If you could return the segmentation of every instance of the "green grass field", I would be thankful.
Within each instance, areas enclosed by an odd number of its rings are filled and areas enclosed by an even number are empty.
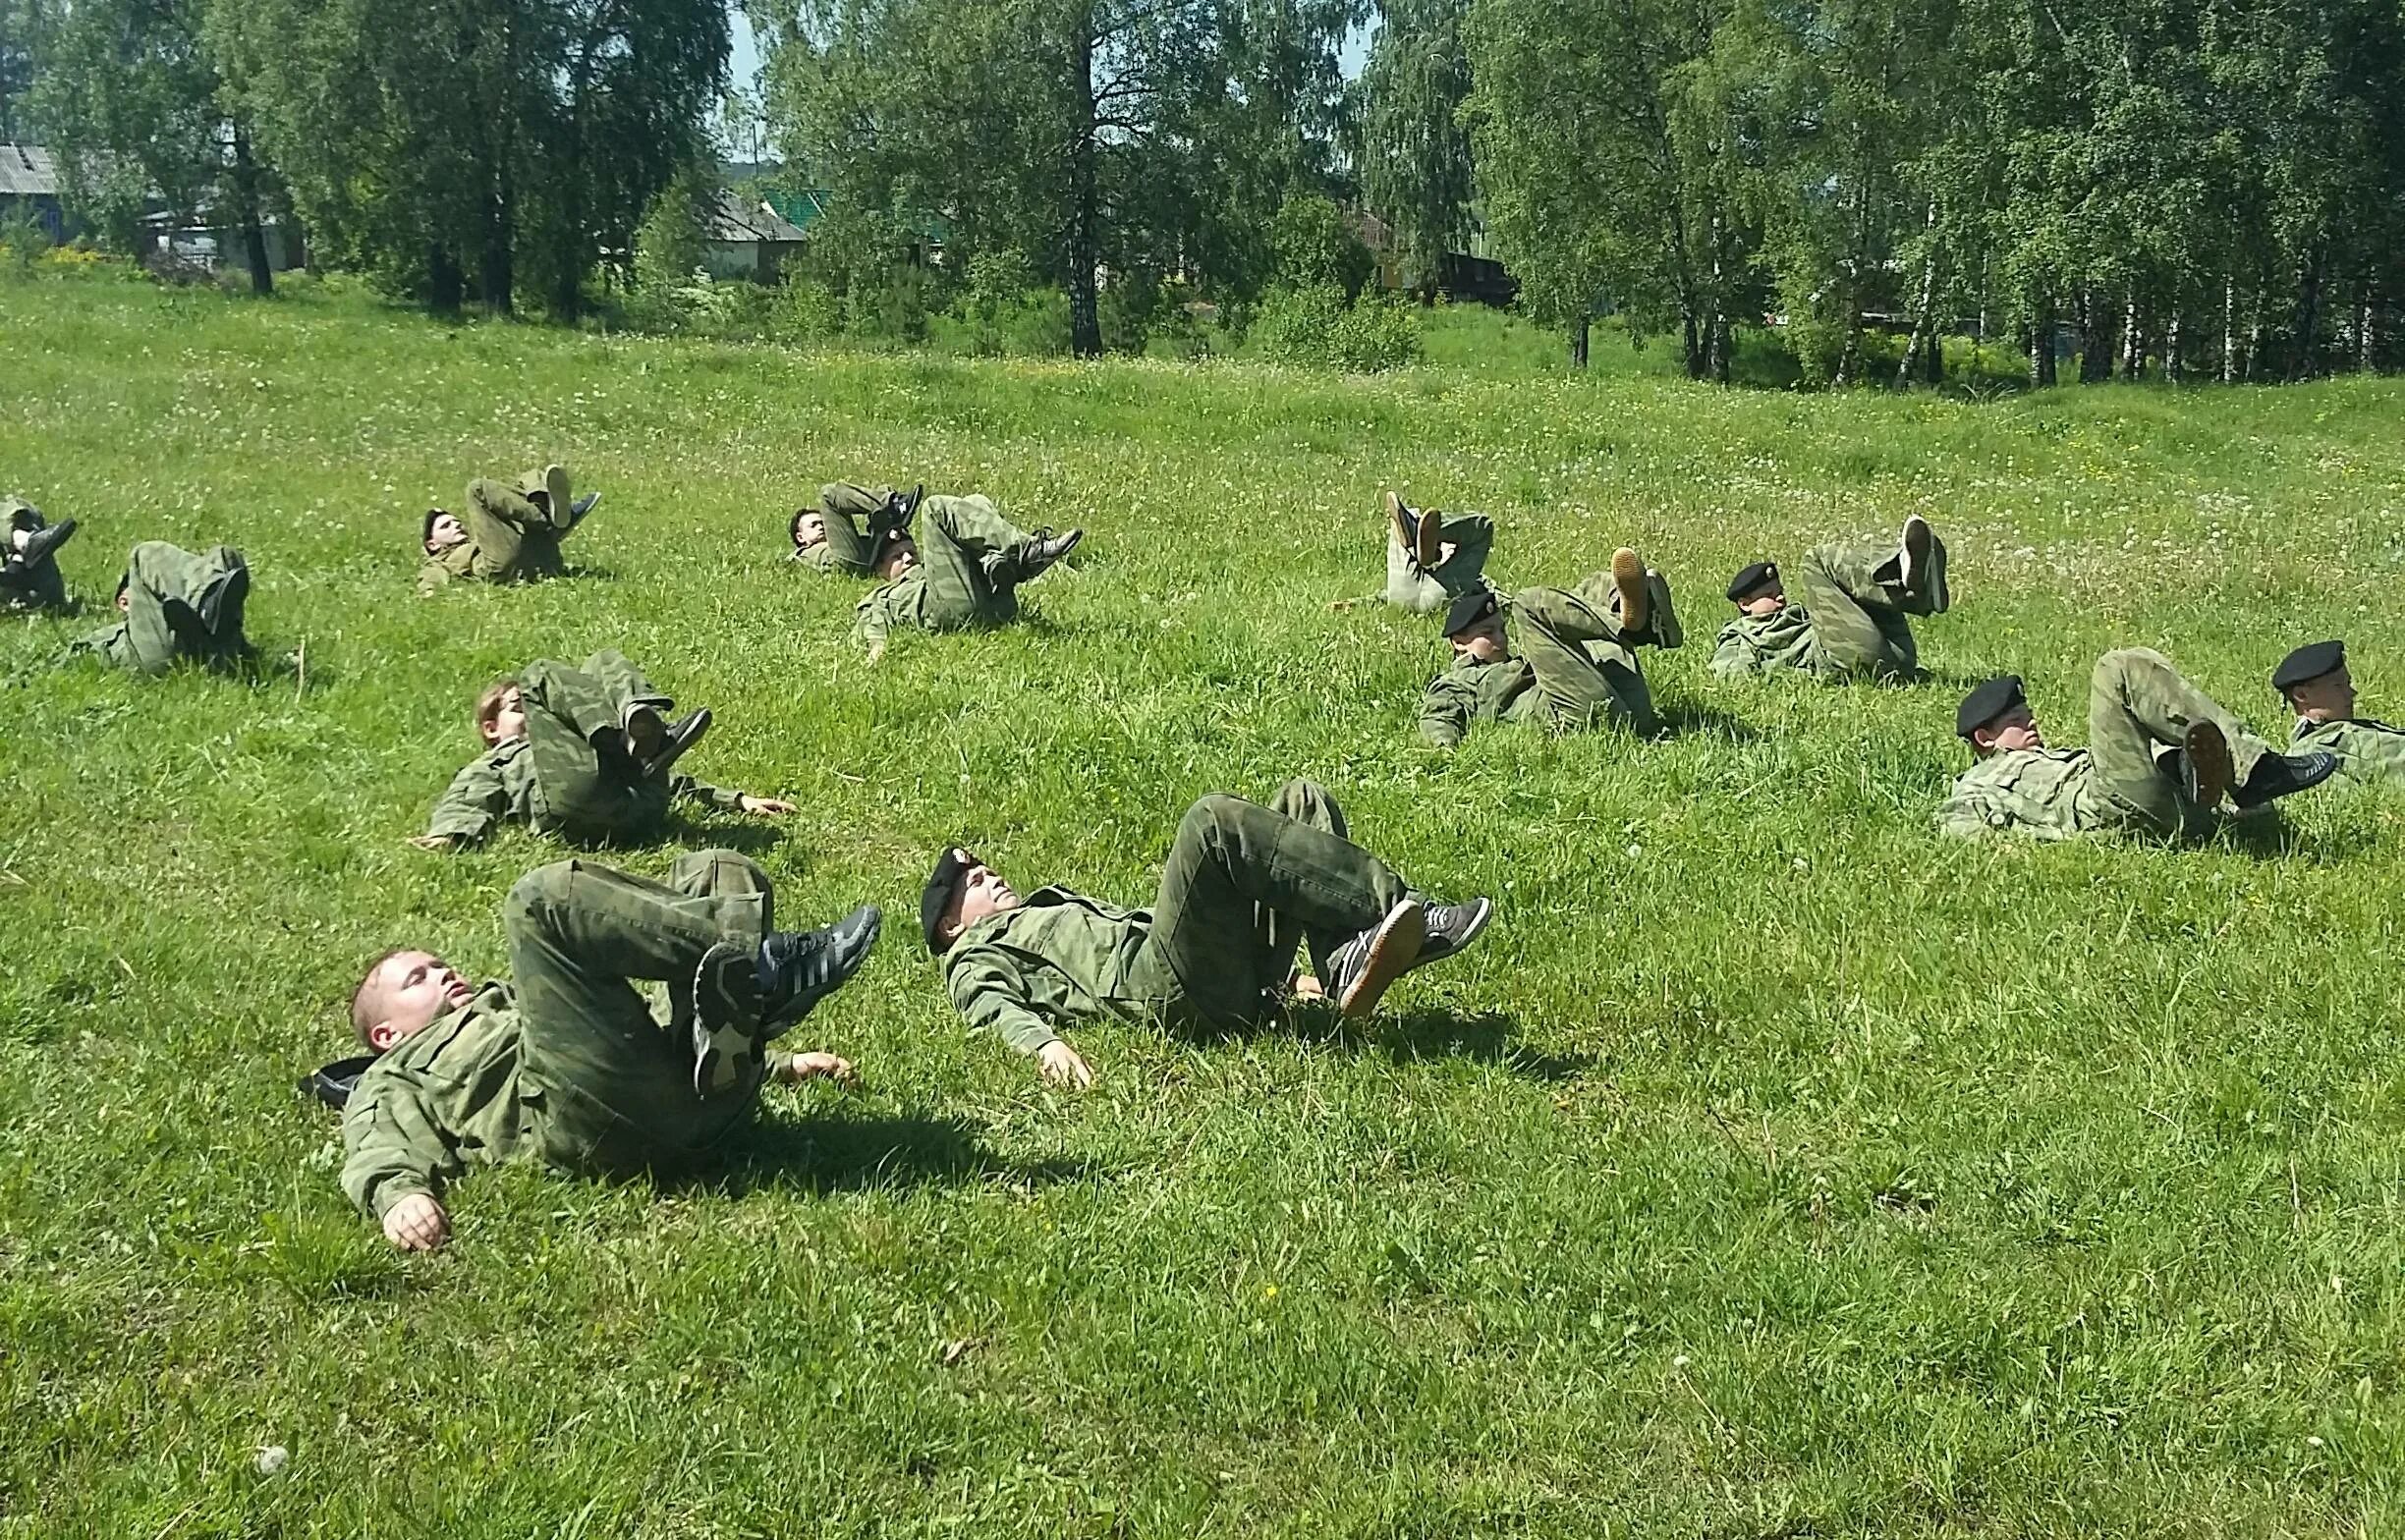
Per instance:
[[[46,667],[84,620],[6,622],[0,773],[0,1536],[2405,1534],[2405,1083],[2394,1045],[2405,799],[2339,790],[2298,799],[2280,836],[2197,850],[1940,844],[1928,818],[1962,760],[1950,720],[1964,682],[2017,669],[2056,742],[2081,742],[2089,663],[2108,645],[2157,645],[2249,720],[2284,736],[2267,671],[2298,640],[2346,634],[2369,714],[2405,714],[2405,647],[2390,621],[2405,555],[2405,385],[2357,380],[2290,390],[2063,389],[1997,402],[1721,392],[1633,370],[1482,375],[1456,336],[1441,362],[1365,382],[1226,365],[968,363],[432,325],[339,293],[252,303],[54,278],[0,288],[0,482],[84,524],[63,565],[92,606],[138,538],[240,544],[256,572],[250,633],[277,662],[254,683]],[[501,894],[561,848],[517,832],[458,858],[404,846],[474,742],[468,704],[496,671],[616,645],[720,722],[693,769],[804,806],[781,825],[699,814],[682,841],[744,844],[777,875],[793,921],[879,899],[892,915],[878,955],[800,1034],[856,1059],[864,1090],[774,1091],[723,1181],[607,1186],[514,1167],[458,1187],[450,1251],[404,1260],[340,1197],[337,1126],[292,1080],[348,1043],[341,1008],[369,955],[409,940],[496,970]],[[1366,842],[1429,889],[1494,894],[1500,919],[1469,958],[1408,979],[1378,1020],[1200,1044],[1111,1025],[1079,1036],[1101,1080],[1078,1098],[959,1026],[908,916],[935,847],[965,838],[1015,877],[1143,902],[1183,806],[1212,789],[1261,796],[1291,773],[1326,781]],[[1418,745],[1415,700],[1442,652],[1430,624],[1330,601],[1379,586],[1381,487],[1500,517],[1499,581],[1570,581],[1633,542],[1677,584],[1690,645],[1646,660],[1672,740],[1482,733],[1448,762]],[[784,513],[836,476],[987,491],[1025,523],[1086,524],[1087,551],[1026,591],[1032,621],[1008,633],[901,640],[872,673],[846,640],[856,587],[782,565]],[[1722,688],[1704,671],[1729,571],[1923,512],[1951,544],[1956,610],[1919,628],[1934,682],[1911,688]],[[419,512],[549,457],[609,497],[571,548],[587,575],[538,587],[414,596]]]

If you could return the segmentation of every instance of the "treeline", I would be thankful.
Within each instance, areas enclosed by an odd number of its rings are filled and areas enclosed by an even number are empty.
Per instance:
[[[558,319],[577,317],[597,263],[626,263],[635,231],[659,189],[705,150],[704,123],[724,83],[731,32],[723,0],[0,0],[0,104],[14,136],[45,138],[58,153],[69,201],[129,249],[148,206],[161,202],[179,224],[204,219],[238,234],[255,289],[272,286],[263,227],[293,221],[306,230],[314,261],[364,271],[443,311],[472,300],[503,312],[532,301]]]

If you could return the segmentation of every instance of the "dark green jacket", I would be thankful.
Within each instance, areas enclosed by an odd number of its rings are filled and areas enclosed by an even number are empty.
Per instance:
[[[1135,959],[1149,937],[1152,917],[1148,910],[1121,908],[1059,887],[1046,887],[1024,899],[1019,907],[982,917],[965,930],[943,958],[945,985],[954,1004],[973,1030],[991,1030],[1016,1051],[1033,1055],[1056,1038],[1055,1028],[1101,1016],[1142,1017],[1149,995],[1130,983]]]
[[[535,756],[531,738],[523,737],[501,742],[459,771],[433,810],[426,833],[470,841],[483,841],[497,822],[507,819],[532,825],[536,809]],[[744,794],[703,784],[681,774],[670,779],[668,796],[702,802],[718,810],[739,811]]]
[[[2405,732],[2375,720],[2359,719],[2353,721],[2315,723],[2299,720],[2293,732],[2293,751],[2325,750],[2338,757],[2340,773],[2351,779],[2366,782],[2405,780]]]
[[[1422,702],[1420,724],[1423,737],[1441,748],[1458,744],[1475,721],[1517,721],[1542,707],[1533,665],[1517,656],[1496,662],[1482,662],[1465,653],[1456,653],[1448,667],[1427,686]]]
[[[342,1188],[354,1204],[378,1220],[401,1199],[419,1193],[435,1195],[474,1165],[491,1165],[539,1149],[542,1133],[542,1097],[525,1082],[520,1018],[507,982],[485,982],[472,1001],[382,1055],[361,1077],[345,1108],[343,1123],[346,1157],[341,1176]]]

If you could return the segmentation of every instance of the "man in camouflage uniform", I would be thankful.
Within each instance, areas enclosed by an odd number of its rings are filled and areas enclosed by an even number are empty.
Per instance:
[[[776,816],[794,811],[790,802],[703,785],[669,768],[706,731],[711,717],[704,708],[672,725],[664,719],[673,706],[622,654],[603,650],[577,667],[543,659],[487,688],[476,706],[476,726],[490,748],[459,772],[433,811],[427,832],[411,843],[443,851],[483,840],[502,818],[586,841],[648,837],[662,828],[671,801],[680,798],[728,811]]]
[[[1347,839],[1344,814],[1322,788],[1300,780],[1287,783],[1266,808],[1222,794],[1205,797],[1189,808],[1170,851],[1151,909],[1127,909],[1054,886],[1021,899],[1000,875],[962,848],[944,851],[922,896],[921,920],[928,950],[942,960],[947,993],[974,1030],[994,1032],[1009,1047],[1035,1058],[1048,1082],[1085,1087],[1093,1077],[1084,1058],[1057,1034],[1071,1023],[1106,1016],[1183,1026],[1247,1027],[1275,1015],[1287,990],[1299,942],[1308,951],[1315,987],[1349,1018],[1368,1016],[1388,986],[1408,969],[1460,952],[1482,930],[1493,910],[1489,900],[1436,905],[1411,889],[1397,872]]]
[[[1640,644],[1673,649],[1683,640],[1666,580],[1626,547],[1615,552],[1610,571],[1593,574],[1572,590],[1532,586],[1505,604],[1487,589],[1468,591],[1455,600],[1443,624],[1453,654],[1450,666],[1428,685],[1421,706],[1421,733],[1437,747],[1453,748],[1477,721],[1538,723],[1554,731],[1583,731],[1600,722],[1616,723],[1645,738],[1658,733],[1659,723],[1633,649]]]
[[[197,555],[162,541],[147,541],[134,547],[114,599],[124,619],[73,642],[68,653],[95,655],[114,666],[149,675],[164,673],[176,662],[187,660],[223,670],[247,662],[253,653],[244,633],[244,613],[251,577],[241,552],[223,544]]]
[[[443,1190],[471,1168],[530,1154],[570,1172],[608,1176],[691,1168],[745,1120],[762,1083],[827,1076],[849,1080],[850,1066],[829,1053],[777,1053],[766,1046],[859,969],[875,940],[880,912],[865,906],[834,926],[804,933],[774,931],[772,883],[758,865],[730,851],[680,855],[665,885],[573,858],[531,871],[511,889],[502,910],[513,979],[475,986],[429,952],[389,952],[371,963],[351,1004],[354,1033],[374,1055],[344,1100],[342,1189],[402,1249],[433,1250],[449,1238]],[[657,980],[670,985],[671,1018],[663,1028],[633,981]]]
[[[821,486],[818,507],[797,509],[788,525],[793,548],[789,559],[822,574],[871,576],[873,556],[892,542],[897,532],[906,538],[925,490],[922,484],[906,494],[884,487],[872,489],[849,483],[831,483]]]
[[[1950,603],[1945,578],[1945,548],[1923,518],[1912,516],[1894,549],[1862,543],[1828,543],[1811,550],[1797,573],[1804,602],[1789,604],[1776,564],[1758,561],[1739,572],[1726,590],[1740,614],[1719,632],[1709,668],[1716,677],[1740,678],[1793,670],[1826,681],[1910,679],[1917,670],[1917,649],[1908,617],[1943,613]]]
[[[67,608],[69,596],[54,555],[76,532],[78,522],[71,519],[47,525],[39,510],[19,496],[0,497],[0,614],[22,611]]]
[[[1017,586],[1034,578],[1069,553],[1083,537],[1080,528],[1056,536],[1047,528],[1024,532],[1003,519],[985,496],[936,496],[924,500],[929,534],[924,552],[906,531],[892,530],[870,560],[883,584],[859,602],[855,632],[867,646],[871,662],[882,656],[890,631],[906,627],[936,632],[1005,624],[1018,616]]]
[[[565,572],[559,543],[599,501],[597,492],[572,501],[568,471],[557,465],[522,475],[515,487],[482,477],[469,484],[465,520],[441,508],[427,511],[420,533],[424,557],[420,570],[419,588],[427,594],[455,579],[499,582],[540,579]]]
[[[2358,782],[2405,783],[2405,731],[2355,714],[2356,695],[2341,640],[2329,640],[2299,647],[2286,657],[2272,675],[2272,684],[2296,716],[2291,750],[2329,752],[2337,759],[2338,773]]]
[[[1493,520],[1482,514],[1444,515],[1434,510],[1411,510],[1395,491],[1384,492],[1387,532],[1387,582],[1384,601],[1418,615],[1439,615],[1460,595],[1484,589],[1483,568],[1496,540]]]
[[[2096,664],[2091,680],[2089,749],[2049,749],[2041,737],[2018,676],[2001,676],[1974,688],[1958,710],[1957,733],[1971,745],[1976,761],[1934,815],[1939,832],[1967,837],[2010,832],[2047,841],[2120,830],[2171,838],[2201,838],[2218,826],[2218,807],[2225,796],[2242,813],[2319,784],[2337,768],[2329,753],[2281,756],[2180,676],[2162,655],[2144,648],[2105,653]]]

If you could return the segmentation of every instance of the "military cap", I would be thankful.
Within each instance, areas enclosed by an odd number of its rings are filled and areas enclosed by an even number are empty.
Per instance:
[[[923,938],[930,954],[940,956],[946,948],[938,934],[938,926],[962,877],[979,863],[966,850],[958,847],[947,847],[939,855],[921,898],[920,914]]]
[[[379,1055],[371,1053],[347,1057],[327,1064],[298,1079],[298,1088],[304,1096],[313,1097],[336,1110],[344,1109],[360,1078],[376,1061]]]
[[[1448,637],[1455,636],[1496,613],[1498,602],[1492,590],[1481,587],[1463,593],[1455,598],[1447,613],[1444,624],[1444,634]]]
[[[1956,728],[1957,736],[1969,742],[1975,730],[1985,727],[2009,710],[2026,703],[2023,682],[2018,675],[2005,675],[1989,679],[1974,688],[1966,696],[1958,709]]]
[[[2274,690],[2284,693],[2303,684],[2331,673],[2345,664],[2343,640],[2332,639],[2312,643],[2296,648],[2281,661],[2271,676],[2271,684]]]
[[[1732,603],[1741,603],[1757,590],[1779,580],[1779,573],[1775,562],[1759,561],[1742,568],[1727,585],[1726,596]]]

